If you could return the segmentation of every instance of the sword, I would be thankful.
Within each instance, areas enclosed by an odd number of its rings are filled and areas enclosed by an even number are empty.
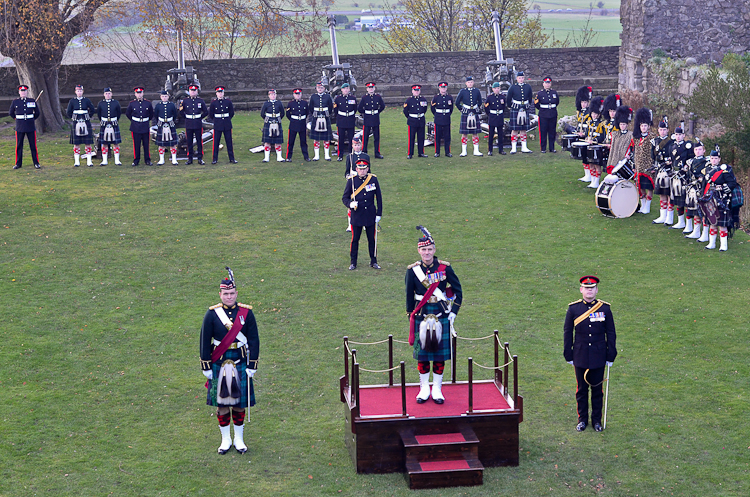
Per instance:
[[[375,238],[375,248],[374,253],[376,258],[377,257],[378,237],[378,231],[380,230],[380,226],[379,223],[376,223]]]
[[[608,398],[609,382],[610,370],[610,366],[607,366],[607,377],[606,379],[607,383],[605,397],[604,411],[603,424],[603,428],[606,429],[607,415]]]
[[[43,94],[44,90],[41,90],[41,91],[38,95],[35,100],[35,102],[38,101],[38,100],[41,96]]]

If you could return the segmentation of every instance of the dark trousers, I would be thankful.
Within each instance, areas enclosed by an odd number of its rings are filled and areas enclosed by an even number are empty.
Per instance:
[[[287,142],[286,159],[291,160],[293,155],[293,148],[298,135],[300,139],[300,147],[304,158],[306,161],[309,157],[306,130],[304,129],[297,131],[289,129]]]
[[[601,423],[602,419],[603,395],[603,382],[605,367],[593,369],[589,369],[586,375],[587,368],[583,368],[575,367],[577,385],[576,398],[577,404],[578,420],[588,423],[588,395],[589,387],[591,390],[591,423]]]
[[[225,139],[226,147],[228,154],[229,160],[234,160],[233,144],[232,139],[232,130],[230,129],[228,130],[214,130],[213,149],[213,161],[217,161],[221,136],[223,135]]]
[[[150,133],[139,133],[131,132],[133,141],[133,151],[134,163],[139,164],[140,158],[141,147],[143,148],[144,154],[144,162],[151,162],[149,147]]]
[[[39,164],[38,154],[36,142],[36,131],[24,132],[20,132],[16,131],[16,151],[15,149],[16,160],[15,165],[21,166],[23,161],[23,147],[24,137],[28,138],[32,158],[33,164]]]
[[[549,151],[555,150],[556,128],[556,118],[547,118],[539,117],[539,124],[540,148],[542,151],[546,150],[547,142],[549,142]]]
[[[408,128],[409,140],[408,155],[413,157],[414,148],[415,136],[417,140],[417,144],[418,154],[423,155],[424,153],[424,149],[425,129],[424,125],[418,127],[409,125]]]
[[[450,125],[439,125],[435,124],[435,153],[438,154],[440,153],[440,144],[442,140],[444,146],[445,154],[450,153],[451,135]]]
[[[197,158],[202,160],[204,155],[203,148],[202,136],[203,128],[197,129],[186,129],[186,140],[187,148],[188,160],[192,160],[193,156],[193,140],[196,139],[197,145]]]
[[[350,258],[351,264],[357,264],[359,242],[363,228],[365,229],[368,242],[368,246],[371,263],[376,263],[377,261],[375,254],[375,238],[376,224],[364,227],[362,226],[356,226],[352,225],[352,238],[350,248]]]
[[[489,152],[493,151],[495,135],[497,135],[498,147],[499,151],[502,151],[504,147],[504,137],[503,122],[499,121],[500,122],[496,123],[489,122],[489,129],[488,146]]]
[[[363,145],[362,152],[367,154],[367,147],[369,139],[370,133],[373,132],[374,148],[374,153],[380,153],[380,126],[363,126],[363,134],[362,141]]]
[[[338,157],[342,157],[347,154],[351,152],[351,145],[354,134],[354,128],[346,128],[338,127],[338,144],[337,149]]]

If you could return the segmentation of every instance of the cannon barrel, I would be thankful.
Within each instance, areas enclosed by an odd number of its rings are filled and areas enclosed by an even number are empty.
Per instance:
[[[337,66],[340,65],[336,36],[335,32],[336,20],[334,15],[328,15],[328,25],[330,38],[331,42],[332,56],[332,63]]]
[[[500,20],[499,13],[496,11],[492,11],[492,17],[493,31],[495,44],[496,58],[497,61],[503,60],[502,46],[501,43]]]

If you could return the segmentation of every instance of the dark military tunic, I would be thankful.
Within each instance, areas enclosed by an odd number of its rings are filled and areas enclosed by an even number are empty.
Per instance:
[[[672,167],[675,173],[672,177],[672,181],[670,195],[670,200],[673,205],[677,207],[686,207],[686,191],[687,187],[693,180],[686,162],[695,156],[692,142],[688,141],[680,141],[682,142],[673,141],[671,148],[671,161]],[[697,211],[697,205],[693,211]]]
[[[547,143],[549,147],[550,152],[555,149],[556,132],[557,120],[558,116],[557,107],[559,104],[559,97],[556,90],[550,89],[549,90],[541,89],[536,95],[534,102],[534,106],[538,110],[539,122],[540,148],[543,151],[547,149]]]
[[[702,218],[702,214],[698,200],[702,196],[707,180],[707,171],[711,166],[707,157],[703,156],[688,158],[681,168],[683,174],[686,179],[682,186],[682,196],[681,200],[686,209],[686,216]]]
[[[235,159],[233,150],[232,127],[232,119],[234,115],[234,108],[232,102],[227,98],[215,98],[210,102],[208,118],[212,120],[214,125],[213,154],[213,163],[218,160],[219,147],[222,135],[224,136],[229,159],[232,163]]]
[[[144,153],[144,159],[147,164],[151,163],[149,146],[150,140],[150,121],[154,116],[152,104],[149,100],[144,99],[140,100],[136,99],[130,102],[125,113],[129,120],[131,121],[130,128],[134,146],[134,164],[138,164],[140,160],[141,147]]]
[[[428,106],[428,101],[421,95],[418,97],[410,96],[403,105],[403,114],[407,117],[408,133],[409,137],[408,156],[413,157],[415,137],[417,142],[418,155],[424,155],[425,124],[426,124],[425,116]]]
[[[178,142],[176,127],[176,120],[178,116],[178,112],[174,103],[169,101],[165,102],[159,101],[154,108],[154,123],[156,126],[156,145],[163,148],[168,148],[175,147]]]
[[[100,101],[96,109],[96,113],[100,121],[100,126],[99,139],[102,144],[117,144],[121,143],[121,135],[119,125],[119,120],[122,114],[121,106],[116,99],[105,100]]]
[[[312,118],[310,131],[309,135],[312,140],[330,142],[332,137],[331,122],[331,116],[334,110],[333,101],[329,93],[313,94],[310,98],[308,111]]]
[[[581,141],[587,136],[589,122],[592,120],[588,109],[584,109],[577,111],[576,115],[578,140],[574,141]],[[588,164],[586,161],[586,147],[573,147],[571,154],[572,158],[582,160],[583,164]]]
[[[507,95],[506,105],[510,107],[511,111],[509,124],[512,131],[526,131],[530,129],[530,116],[534,113],[533,98],[533,94],[531,86],[527,83],[520,85],[516,83],[509,88]],[[525,110],[527,114],[525,122],[519,123],[518,115],[520,110]]]
[[[351,141],[354,135],[357,107],[357,100],[351,93],[345,96],[343,94],[337,95],[334,101],[334,107],[336,114],[336,122],[338,130],[338,142],[337,153],[341,159],[347,152],[351,150]]]
[[[657,136],[651,139],[652,151],[652,159],[656,168],[656,176],[654,193],[658,195],[669,195],[671,191],[672,178],[673,174],[671,150],[674,142],[669,136],[663,137]]]
[[[239,387],[242,394],[239,404],[231,406],[237,408],[243,408],[255,405],[255,398],[252,378],[247,378],[246,369],[258,369],[259,346],[259,339],[256,321],[251,306],[237,303],[230,308],[222,304],[218,304],[209,308],[204,317],[200,337],[200,352],[201,366],[203,371],[212,370],[214,380],[208,380],[209,388],[207,398],[207,405],[217,406],[217,381],[222,364],[228,360],[234,361],[239,375]],[[233,323],[238,313],[239,308],[244,307],[250,309],[240,332],[230,347],[218,361],[212,362],[211,355],[214,349],[229,331],[221,321],[215,311],[219,307],[223,308],[228,318]],[[250,393],[248,397],[248,382]]]
[[[16,139],[15,160],[15,165],[21,167],[23,160],[23,144],[24,138],[28,138],[33,162],[37,166],[39,162],[36,141],[36,135],[35,120],[41,115],[35,99],[27,97],[14,99],[9,109],[9,116],[15,120]]]
[[[489,152],[493,152],[495,135],[497,136],[498,148],[502,153],[504,145],[504,117],[506,105],[506,97],[502,93],[496,94],[494,92],[486,98],[484,105],[488,118],[489,131],[488,138],[488,144]]]
[[[385,104],[382,96],[376,93],[372,95],[368,93],[361,98],[358,108],[358,112],[363,116],[364,121],[362,142],[363,146],[362,151],[366,153],[370,134],[373,133],[374,145],[374,153],[380,154],[380,115],[385,109]]]
[[[369,173],[363,178],[356,175],[347,181],[342,201],[348,209],[351,201],[355,200],[359,203],[356,209],[350,209],[351,215],[352,237],[350,245],[350,263],[356,266],[358,257],[358,248],[362,230],[365,229],[368,241],[368,248],[371,264],[376,263],[375,246],[376,216],[382,216],[382,196],[377,177]],[[352,195],[364,182],[368,182],[363,189],[352,199]]]
[[[454,101],[452,96],[446,92],[446,95],[436,94],[433,98],[430,107],[434,117],[435,133],[435,153],[439,155],[441,140],[443,142],[445,154],[450,154],[451,134],[451,117],[454,107]]]
[[[461,114],[461,118],[459,128],[459,133],[463,135],[468,134],[478,134],[480,127],[479,117],[482,113],[482,98],[479,89],[475,88],[463,88],[459,91],[454,104]],[[467,123],[470,116],[473,118],[473,127],[469,128]]]
[[[285,114],[283,104],[277,100],[269,100],[264,103],[261,109],[260,115],[264,120],[264,124],[262,134],[262,142],[270,144],[280,144],[284,143],[283,136],[282,120]],[[273,132],[271,129],[271,124],[275,125]]]
[[[590,133],[593,142],[587,154],[590,158],[590,163],[600,166],[605,168],[608,161],[609,149],[601,144],[609,141],[611,138],[611,132],[614,126],[613,121],[600,117],[597,124]]]
[[[716,226],[723,227],[739,227],[739,212],[740,208],[744,202],[742,191],[733,172],[732,167],[726,164],[722,164],[717,166],[709,165],[706,171],[706,183],[703,192],[705,196],[712,188],[717,198],[717,203],[719,214]]]
[[[94,141],[91,120],[96,111],[90,99],[86,97],[77,97],[70,100],[66,112],[68,118],[74,119],[74,123],[70,133],[70,139],[69,143],[74,145],[87,144],[93,144]],[[86,130],[85,135],[79,135],[77,131],[78,123],[82,123]]]
[[[185,118],[186,140],[188,156],[188,161],[192,161],[193,155],[193,143],[196,142],[198,159],[202,159],[204,154],[203,149],[203,120],[208,114],[208,106],[202,98],[198,97],[188,97],[182,99],[180,114]]]
[[[286,159],[291,161],[293,153],[293,149],[297,136],[299,136],[302,153],[305,160],[309,160],[307,140],[307,117],[309,113],[309,103],[305,100],[299,100],[293,99],[288,104],[286,110],[286,116],[289,121],[288,128],[288,136],[286,152]]]

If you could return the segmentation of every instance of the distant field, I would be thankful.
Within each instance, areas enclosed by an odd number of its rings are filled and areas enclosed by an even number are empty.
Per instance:
[[[546,31],[554,31],[555,39],[563,39],[569,34],[580,33],[580,31],[585,25],[588,15],[578,14],[553,14],[548,15],[542,15],[542,24]],[[618,16],[598,16],[592,16],[589,27],[595,31],[598,35],[591,45],[596,46],[619,46],[621,43],[619,36],[622,31],[622,27]]]

